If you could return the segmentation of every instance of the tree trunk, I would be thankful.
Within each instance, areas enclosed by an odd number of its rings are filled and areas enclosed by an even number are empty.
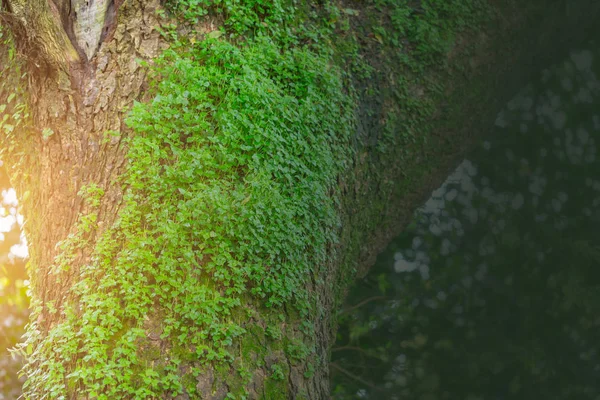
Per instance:
[[[188,398],[221,399],[231,394],[253,398],[330,398],[327,360],[335,332],[335,313],[351,280],[371,264],[376,253],[403,227],[411,213],[467,150],[475,135],[502,97],[493,98],[513,67],[532,72],[538,66],[522,64],[532,54],[548,54],[559,39],[567,45],[578,40],[599,8],[588,3],[588,14],[570,15],[560,24],[571,29],[577,21],[580,30],[561,31],[561,36],[551,35],[542,42],[521,41],[518,35],[539,36],[539,31],[527,27],[535,18],[537,30],[561,21],[562,1],[551,7],[541,0],[519,13],[510,3],[493,6],[498,15],[489,23],[487,35],[465,34],[448,56],[451,64],[466,68],[466,74],[447,86],[447,99],[435,105],[439,111],[431,141],[415,149],[409,163],[412,180],[398,163],[395,150],[383,157],[375,148],[385,124],[386,99],[367,95],[369,86],[384,84],[387,74],[369,83],[356,80],[356,87],[362,87],[359,128],[353,163],[340,177],[342,227],[339,244],[329,246],[330,260],[322,277],[306,280],[320,307],[308,320],[310,341],[301,323],[304,317],[288,305],[265,307],[263,300],[248,295],[232,316],[243,330],[227,348],[232,359],[208,361],[193,348],[176,347],[164,332],[169,322],[162,303],[151,304],[150,313],[110,323],[111,311],[97,306],[93,291],[85,297],[90,285],[98,287],[98,298],[112,297],[116,309],[139,297],[109,283],[115,274],[126,274],[132,285],[153,285],[135,273],[154,266],[151,262],[131,271],[113,271],[115,259],[102,264],[98,255],[106,248],[119,257],[127,257],[129,236],[120,234],[121,212],[128,201],[128,188],[120,179],[127,169],[128,136],[132,134],[123,121],[135,101],[147,101],[148,69],[140,65],[139,60],[151,62],[169,45],[156,28],[162,25],[159,0],[68,2],[4,1],[3,26],[12,30],[23,67],[27,72],[26,93],[8,87],[7,68],[3,71],[0,100],[8,98],[13,89],[26,103],[31,117],[15,131],[16,121],[4,121],[5,161],[21,198],[30,248],[30,268],[33,316],[22,351],[29,361],[25,369],[30,384],[25,388],[26,398]],[[97,325],[77,326],[78,332],[69,332],[75,322],[98,309]],[[216,30],[209,18],[199,26],[205,33]],[[218,340],[219,333],[211,332],[206,353],[210,353],[210,340]],[[479,53],[464,58],[467,46]],[[107,231],[114,235],[115,244],[104,239]],[[117,354],[116,350],[129,348],[131,353]],[[17,71],[16,62],[11,61],[11,73]],[[8,63],[8,54],[2,54],[0,60]],[[282,332],[268,331],[275,324]],[[536,15],[544,10],[545,19]]]

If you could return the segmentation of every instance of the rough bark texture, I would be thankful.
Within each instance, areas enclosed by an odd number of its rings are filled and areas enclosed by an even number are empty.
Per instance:
[[[78,275],[77,265],[82,263],[87,254],[80,254],[81,259],[73,262],[74,268],[65,276],[52,274],[51,270],[59,250],[56,245],[73,232],[78,215],[85,211],[78,192],[84,185],[94,182],[107,190],[105,200],[100,207],[98,220],[101,226],[109,226],[117,213],[122,192],[114,180],[123,172],[125,148],[121,144],[120,136],[114,136],[107,142],[102,140],[107,131],[122,132],[122,120],[126,110],[142,95],[146,73],[135,59],[151,60],[159,51],[159,34],[154,29],[158,24],[153,14],[158,6],[157,2],[136,1],[127,3],[121,10],[123,23],[114,27],[110,40],[105,42],[92,62],[77,62],[68,64],[69,70],[64,73],[52,71],[48,74],[31,74],[31,104],[34,126],[38,131],[38,166],[35,171],[37,184],[30,193],[38,205],[35,211],[38,226],[29,228],[32,242],[32,256],[38,269],[33,276],[36,292],[43,302],[53,299],[60,301],[65,288],[73,284],[72,279]],[[42,132],[49,128],[52,134],[43,138]],[[51,318],[41,317],[51,325]]]
[[[158,1],[130,0],[123,3],[73,1],[72,12],[79,16],[74,22],[67,18],[71,6],[37,1],[7,2],[12,13],[6,18],[7,25],[13,27],[23,53],[30,57],[30,106],[33,118],[35,164],[28,166],[29,179],[24,183],[31,209],[25,209],[31,256],[33,293],[42,305],[51,301],[59,309],[68,289],[77,282],[80,266],[89,261],[90,253],[84,249],[71,262],[69,271],[55,271],[56,257],[62,250],[56,245],[77,232],[76,220],[87,211],[79,191],[85,185],[94,183],[106,190],[98,211],[98,228],[86,235],[91,244],[113,223],[121,204],[123,189],[117,179],[124,171],[126,149],[120,135],[104,140],[106,131],[127,132],[122,119],[134,101],[144,98],[147,71],[135,60],[153,60],[166,45],[155,28],[160,24],[156,16]],[[265,378],[275,361],[286,362],[289,368],[286,394],[279,397],[320,399],[329,397],[329,374],[326,361],[335,334],[335,311],[346,290],[344,280],[352,269],[364,273],[380,249],[404,226],[412,211],[443,179],[472,142],[487,117],[509,92],[493,98],[515,67],[532,72],[538,64],[524,65],[528,59],[551,53],[557,40],[578,41],[587,27],[596,21],[592,16],[599,8],[586,1],[589,13],[562,15],[564,4],[558,1],[546,10],[545,2],[534,2],[538,5],[524,10],[503,3],[496,9],[501,13],[487,35],[465,37],[480,53],[470,60],[462,60],[459,48],[453,62],[468,66],[467,75],[448,88],[449,104],[441,104],[436,139],[418,155],[422,173],[406,184],[406,171],[391,158],[381,158],[374,150],[382,125],[378,118],[387,106],[364,94],[360,116],[360,130],[357,136],[359,151],[353,167],[341,181],[344,186],[342,243],[337,250],[342,255],[330,268],[331,272],[323,284],[313,283],[315,293],[319,293],[323,312],[314,320],[317,349],[322,361],[311,378],[304,377],[302,365],[298,366],[282,351],[273,351],[264,367],[255,369],[249,388],[250,398],[266,397]],[[223,399],[229,387],[215,371],[208,370],[198,379],[197,388],[203,398]],[[43,307],[37,322],[42,335],[50,330],[58,317]],[[556,24],[570,28],[576,26],[579,20],[578,31],[559,30],[538,42],[520,42],[519,34],[537,38]],[[149,325],[147,346],[165,349],[169,345],[156,340]],[[384,86],[385,74],[373,84]],[[492,103],[477,102],[478,96]],[[190,365],[181,365],[183,374]],[[512,82],[522,82],[526,74]],[[535,28],[525,27],[534,20]],[[474,75],[477,86],[469,81]],[[256,343],[262,347],[260,334]],[[71,398],[81,398],[74,391]],[[403,189],[396,189],[401,182]]]

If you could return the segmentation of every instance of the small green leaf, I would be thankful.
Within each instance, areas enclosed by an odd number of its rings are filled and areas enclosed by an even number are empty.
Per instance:
[[[344,9],[343,8],[343,12],[348,15],[357,16],[361,13],[357,10],[352,9],[348,8]]]
[[[211,32],[206,35],[209,38],[216,39],[222,36],[223,34],[223,32],[219,30],[216,30]]]
[[[44,128],[42,132],[42,139],[46,142],[48,141],[50,137],[54,134],[54,131],[50,128]]]

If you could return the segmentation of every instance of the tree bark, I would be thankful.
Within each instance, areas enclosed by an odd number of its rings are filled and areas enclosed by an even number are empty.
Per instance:
[[[55,258],[62,251],[56,246],[76,230],[75,222],[80,214],[86,211],[78,191],[92,181],[107,189],[98,213],[99,226],[110,226],[119,208],[121,190],[113,181],[123,171],[125,150],[118,135],[108,142],[102,141],[106,131],[122,132],[122,120],[126,109],[142,95],[146,72],[136,62],[137,58],[151,60],[159,51],[159,34],[154,29],[157,24],[153,14],[159,4],[151,2],[129,2],[122,10],[124,23],[112,28],[111,38],[103,44],[102,48],[91,62],[83,61],[78,57],[67,57],[74,47],[63,30],[59,35],[62,45],[48,50],[48,54],[31,54],[29,79],[29,105],[32,117],[31,133],[34,137],[35,165],[27,166],[30,182],[27,188],[34,209],[25,208],[31,251],[31,261],[37,268],[31,277],[34,292],[42,303],[56,299],[58,307],[64,293],[78,274],[77,268],[88,255],[82,253],[72,263],[74,268],[66,274],[55,274],[51,271]],[[36,29],[37,37],[22,44],[24,54],[29,53],[27,47],[31,41],[53,42],[46,35],[52,35],[28,18],[26,23]],[[39,318],[40,328],[47,331],[53,322],[43,311]],[[55,23],[50,31],[58,31],[61,25],[53,12],[44,16]],[[102,233],[101,228],[91,236]],[[33,8],[38,5],[25,3]]]
[[[35,319],[28,329],[43,339],[64,319],[63,306],[73,299],[70,292],[81,280],[83,267],[92,263],[93,248],[103,233],[112,226],[123,203],[123,194],[127,190],[118,179],[125,172],[128,130],[122,121],[135,100],[146,101],[147,69],[139,65],[139,59],[151,62],[168,46],[156,28],[162,24],[156,11],[162,7],[157,0],[66,2],[12,0],[4,2],[3,25],[12,30],[29,76],[27,101],[32,123],[21,132],[22,140],[6,161],[22,200],[30,251],[30,275]],[[513,35],[526,34],[536,37],[540,33],[525,26],[535,16],[537,29],[561,21],[561,25],[571,28],[579,24],[579,31],[565,31],[560,40],[577,42],[586,26],[590,26],[598,9],[589,2],[588,15],[561,16],[562,1],[549,8],[543,0],[521,12],[507,2],[493,7],[499,14],[484,38],[465,37],[465,41],[477,41],[478,55],[471,60],[461,59],[460,48],[452,62],[466,67],[469,75],[449,86],[448,105],[438,104],[440,115],[437,125],[438,140],[426,146],[415,165],[431,167],[410,185],[408,191],[396,191],[394,185],[406,179],[393,158],[379,157],[370,142],[376,141],[382,127],[372,119],[386,107],[363,93],[357,156],[351,169],[340,180],[345,187],[341,211],[344,217],[340,244],[323,282],[312,282],[314,293],[318,293],[323,312],[310,323],[314,326],[317,359],[314,363],[314,374],[305,374],[307,363],[296,361],[279,348],[266,344],[260,312],[260,302],[253,303],[258,313],[252,325],[246,326],[255,340],[236,343],[231,347],[270,346],[263,365],[254,367],[247,389],[249,398],[302,398],[321,399],[329,397],[328,355],[334,339],[337,308],[355,271],[364,273],[382,246],[401,230],[412,212],[452,167],[473,141],[475,132],[502,96],[487,105],[473,104],[476,96],[484,96],[490,101],[501,85],[499,78],[510,75],[509,68],[535,69],[535,65],[523,65],[527,53],[549,54],[557,38],[551,35],[542,43],[518,42]],[[199,398],[223,399],[235,384],[235,367],[223,372],[207,368],[193,378]],[[169,343],[160,338],[155,328],[163,322],[158,313],[143,324],[147,339],[135,344],[145,365],[160,366],[159,362],[143,360],[149,349],[164,357],[170,353]],[[76,359],[63,365],[64,387],[55,393],[65,393],[68,398],[101,398],[102,390],[94,393],[69,374],[78,363],[85,362],[86,354],[78,353]],[[285,381],[274,392],[268,377],[275,364],[284,365]],[[284,306],[286,332],[293,337],[298,330],[298,317]],[[91,185],[99,187],[103,193],[98,204],[88,201],[82,190]],[[190,359],[180,364],[178,379],[185,379],[197,365]],[[175,395],[171,388],[165,388],[161,398],[195,398],[185,394]],[[55,395],[28,390],[29,398],[60,398]],[[93,228],[82,228],[81,217],[94,214]],[[72,237],[80,238],[75,252],[67,252]],[[485,85],[474,88],[469,76],[477,76],[477,83]],[[25,370],[31,373],[38,367],[33,361]],[[206,21],[201,29],[212,31],[211,21]],[[9,93],[0,86],[0,100]],[[452,101],[465,107],[461,110],[451,107]],[[456,115],[445,114],[444,109],[451,109]],[[23,349],[30,355],[39,349]],[[535,15],[544,10],[545,19]]]

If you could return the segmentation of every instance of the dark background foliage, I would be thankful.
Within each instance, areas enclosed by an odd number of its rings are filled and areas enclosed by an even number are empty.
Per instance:
[[[368,276],[356,285],[340,318],[341,323],[332,363],[336,399],[597,399],[600,394],[600,356],[597,338],[600,325],[600,240],[596,232],[600,218],[598,139],[600,128],[598,109],[600,94],[598,50],[574,51],[566,61],[542,71],[538,80],[525,87],[499,114],[492,135],[465,161],[415,217],[411,227],[388,247]]]

